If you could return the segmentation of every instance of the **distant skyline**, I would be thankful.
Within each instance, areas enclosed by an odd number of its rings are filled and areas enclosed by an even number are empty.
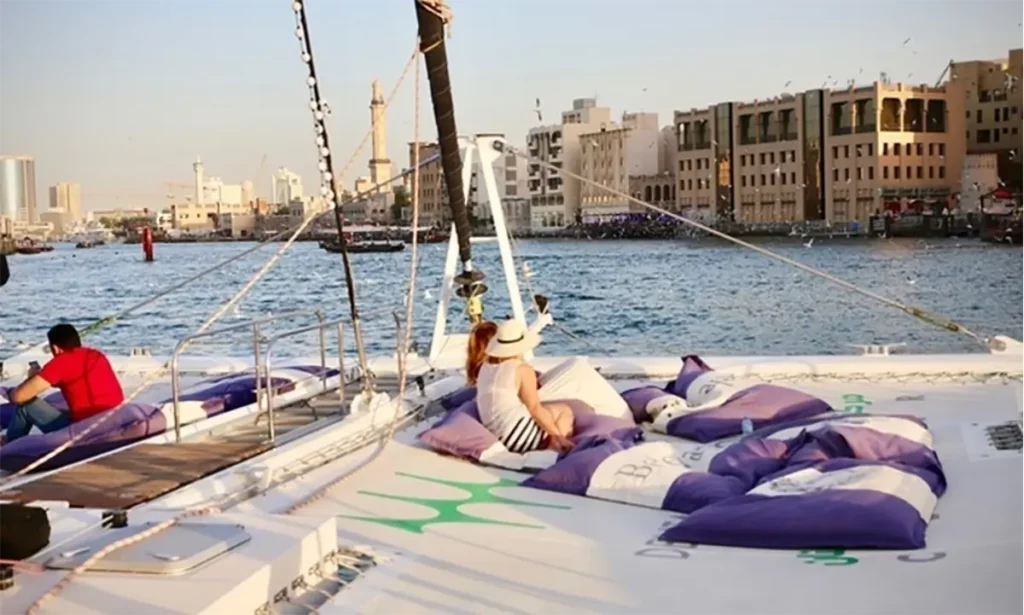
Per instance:
[[[191,183],[195,155],[202,156],[207,174],[231,183],[253,180],[258,196],[269,197],[271,174],[282,165],[300,174],[308,193],[317,193],[312,124],[290,3],[282,0],[0,0],[0,153],[33,155],[39,194],[63,180],[81,184],[83,210],[112,206],[167,206],[165,181]],[[869,84],[885,71],[893,81],[933,84],[949,60],[995,59],[1022,45],[1022,4],[1014,0],[818,2],[811,0],[777,2],[648,0],[448,0],[455,17],[449,51],[459,133],[504,132],[514,144],[523,144],[527,130],[537,123],[533,101],[540,97],[545,123],[550,123],[577,98],[594,96],[618,118],[623,111],[657,111],[662,126],[672,123],[672,112],[729,100],[749,100],[820,87],[829,74],[842,85],[850,79]],[[377,77],[388,95],[413,48],[416,29],[412,0],[339,1],[308,0],[311,36],[324,95],[334,111],[329,123],[338,172],[370,125],[371,82]],[[413,138],[413,83],[411,74],[388,112],[388,147],[396,174],[409,163],[403,156]],[[424,73],[421,106],[421,140],[433,140],[435,133]],[[369,143],[344,177],[346,189],[368,172]]]

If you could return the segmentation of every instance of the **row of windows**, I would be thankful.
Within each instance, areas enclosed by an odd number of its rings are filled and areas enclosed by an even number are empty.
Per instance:
[[[892,169],[892,179],[915,179],[915,175],[914,171],[916,168],[916,179],[924,179],[924,167],[920,166],[914,167],[909,166],[905,167],[905,174],[900,170],[904,167],[894,166]],[[934,167],[929,165],[927,172],[927,179],[945,179],[945,166]],[[882,166],[882,179],[890,179],[890,167]]]
[[[1018,114],[1018,108],[1015,106],[1011,107],[994,108],[994,121],[1010,121],[1010,116]],[[977,109],[975,113],[975,123],[981,123],[984,121],[984,109]],[[970,109],[966,113],[966,117],[969,119],[971,115]]]
[[[776,176],[780,185],[787,185],[787,174],[788,176],[788,184],[792,185],[796,185],[796,172],[787,173],[783,172],[766,174],[760,174],[760,186],[772,185],[776,185]],[[757,175],[752,175],[748,176],[744,175],[741,178],[741,187],[752,186],[757,186]]]
[[[679,190],[694,190],[694,179],[681,179],[679,183]],[[698,190],[710,188],[711,183],[710,179],[697,178],[697,188]]]
[[[1000,142],[1000,134],[1007,134],[1018,135],[1018,129],[1016,126],[1011,129],[1004,127],[1001,131],[997,128],[991,130],[987,129],[977,130],[977,143],[996,143]],[[967,138],[970,139],[970,130],[967,133]]]
[[[690,171],[694,170],[694,159],[679,160],[679,171]],[[710,168],[710,158],[701,158],[696,160],[696,169],[698,170]]]
[[[793,150],[779,152],[779,163],[796,162],[796,151]],[[776,163],[776,157],[775,152],[763,152],[759,154],[761,165]],[[758,157],[754,154],[741,154],[740,159],[740,166],[753,166]]]

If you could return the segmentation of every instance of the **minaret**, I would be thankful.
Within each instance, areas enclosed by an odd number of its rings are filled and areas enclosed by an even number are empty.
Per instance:
[[[371,180],[375,185],[391,180],[391,161],[387,158],[386,147],[386,120],[384,114],[384,99],[379,81],[374,80],[372,86],[372,97],[370,106],[372,131],[372,156],[369,165]],[[380,187],[381,192],[390,192],[390,182]]]
[[[199,156],[197,154],[197,158],[193,165],[195,176],[195,188],[194,203],[197,205],[203,205],[204,196],[203,195],[203,183],[204,179],[202,162]]]

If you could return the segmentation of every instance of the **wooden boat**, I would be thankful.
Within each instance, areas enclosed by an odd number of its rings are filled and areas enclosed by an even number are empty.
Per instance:
[[[347,244],[347,249],[349,253],[390,253],[403,251],[405,247],[405,243],[386,241],[358,241]],[[341,246],[336,242],[320,242],[320,248],[332,253],[341,253]]]

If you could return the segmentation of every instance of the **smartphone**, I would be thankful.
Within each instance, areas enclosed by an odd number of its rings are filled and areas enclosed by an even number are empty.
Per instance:
[[[36,371],[42,370],[40,364],[36,361],[30,361],[29,364],[30,368]]]

